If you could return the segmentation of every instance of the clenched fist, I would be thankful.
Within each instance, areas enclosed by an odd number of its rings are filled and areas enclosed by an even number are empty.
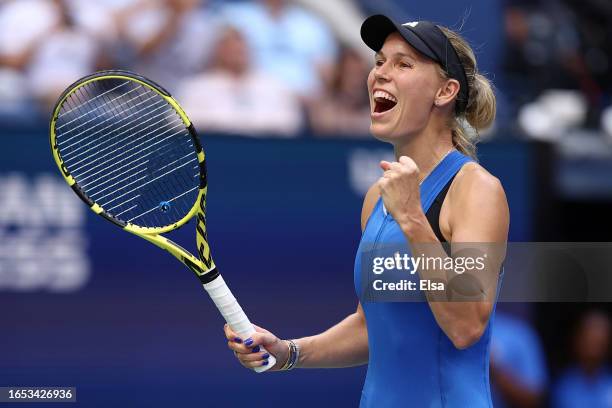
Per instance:
[[[383,202],[387,210],[400,225],[409,223],[412,219],[419,219],[423,214],[420,200],[419,177],[419,169],[415,162],[410,158],[406,156],[401,156],[398,162],[393,162],[381,161],[380,166],[384,171],[383,175],[377,182]]]

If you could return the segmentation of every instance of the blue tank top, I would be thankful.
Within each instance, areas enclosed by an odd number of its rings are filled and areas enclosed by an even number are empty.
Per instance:
[[[421,292],[422,301],[398,302],[372,302],[365,297],[361,286],[362,260],[366,251],[390,244],[399,244],[408,250],[408,244],[399,226],[386,211],[379,199],[366,225],[356,256],[354,272],[354,283],[366,317],[369,346],[369,364],[359,408],[437,407],[454,408],[476,408],[492,406],[489,386],[489,348],[491,333],[491,320],[479,341],[467,349],[460,350],[455,347],[438,325],[428,304]],[[454,150],[440,162],[420,186],[422,208],[425,214],[440,192],[470,158]]]

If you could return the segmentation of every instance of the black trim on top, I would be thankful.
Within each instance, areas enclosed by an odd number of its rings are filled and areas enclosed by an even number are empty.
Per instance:
[[[443,203],[450,187],[456,175],[451,178],[437,196],[426,213],[426,217],[436,236],[441,243],[445,243],[447,242],[442,233],[440,228],[439,221],[440,214]]]

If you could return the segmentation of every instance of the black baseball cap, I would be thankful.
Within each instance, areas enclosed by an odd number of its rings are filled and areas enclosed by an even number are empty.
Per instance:
[[[378,14],[368,17],[361,26],[361,37],[365,44],[376,52],[380,51],[388,35],[397,31],[404,39],[410,45],[423,55],[440,64],[450,78],[456,79],[460,84],[456,111],[462,114],[467,106],[469,95],[467,77],[463,66],[460,61],[457,53],[447,37],[437,25],[428,21],[418,21],[399,24],[387,16]]]

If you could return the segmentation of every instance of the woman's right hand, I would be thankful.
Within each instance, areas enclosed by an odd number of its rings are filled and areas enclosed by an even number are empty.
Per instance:
[[[289,350],[287,343],[280,339],[270,332],[260,327],[254,325],[256,332],[248,338],[244,339],[242,338],[230,328],[228,324],[225,324],[224,329],[225,335],[228,341],[228,346],[234,353],[236,357],[243,366],[251,369],[260,366],[264,366],[268,364],[269,355],[260,350],[262,346],[271,354],[276,358],[276,365],[267,371],[274,371],[280,369],[286,362],[288,358]]]

